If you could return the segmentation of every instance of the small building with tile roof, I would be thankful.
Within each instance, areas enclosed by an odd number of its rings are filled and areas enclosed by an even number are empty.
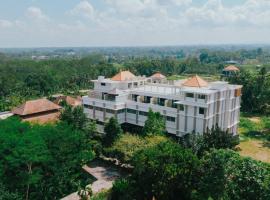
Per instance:
[[[136,77],[134,74],[129,71],[121,71],[110,79],[113,81],[127,81],[135,79]]]
[[[230,65],[226,67],[225,67],[222,72],[222,76],[227,77],[228,77],[232,76],[236,74],[240,71],[240,69],[234,65]]]
[[[41,124],[50,122],[54,122],[58,120],[59,119],[60,111],[62,107],[46,99],[36,99],[38,100],[33,100],[27,101],[21,105],[13,109],[12,112],[15,115],[19,116],[23,121],[27,121],[41,123]]]
[[[201,78],[200,76],[196,75],[186,80],[182,85],[188,87],[197,87],[201,88],[202,87],[206,87],[208,86],[208,82]]]
[[[161,72],[157,72],[153,74],[150,78],[151,82],[154,83],[162,83],[166,81],[166,76],[160,73]]]
[[[60,105],[64,102],[66,102],[66,104],[71,106],[73,107],[80,106],[82,105],[82,101],[81,97],[74,98],[70,96],[60,96],[56,98],[53,102],[58,105]]]

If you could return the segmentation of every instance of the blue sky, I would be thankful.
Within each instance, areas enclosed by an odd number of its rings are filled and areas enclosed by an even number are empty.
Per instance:
[[[270,0],[18,0],[0,0],[0,47],[36,47],[91,46],[133,46],[156,45],[175,45],[202,44],[265,43],[270,43]]]

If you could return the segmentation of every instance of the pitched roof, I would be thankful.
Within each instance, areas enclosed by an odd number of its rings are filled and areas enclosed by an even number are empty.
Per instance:
[[[111,80],[116,81],[122,81],[134,79],[136,76],[129,71],[122,71],[120,72],[111,78]]]
[[[38,99],[36,100],[26,101],[26,102],[18,107],[13,109],[12,112],[14,114],[16,114],[22,116],[32,114],[49,111],[54,110],[58,110],[62,107],[46,99]]]
[[[224,71],[239,71],[239,67],[238,69],[237,67],[233,65],[231,65],[227,66],[225,69],[224,67]]]
[[[77,106],[82,104],[82,101],[81,100],[77,98],[78,99],[68,96],[60,96],[58,97],[57,97],[55,101],[54,102],[54,103],[59,105],[62,101],[66,101],[67,104],[73,106]]]
[[[208,82],[207,82],[203,79],[197,75],[195,75],[184,82],[183,85],[189,87],[206,87],[208,86]]]
[[[154,78],[166,78],[166,76],[165,76],[159,72],[154,73],[151,77]]]

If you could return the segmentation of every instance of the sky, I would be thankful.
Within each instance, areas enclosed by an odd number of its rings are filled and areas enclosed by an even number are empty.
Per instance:
[[[13,47],[75,47],[108,46],[151,46],[174,45],[229,44],[270,44],[270,0],[0,0],[0,48]]]

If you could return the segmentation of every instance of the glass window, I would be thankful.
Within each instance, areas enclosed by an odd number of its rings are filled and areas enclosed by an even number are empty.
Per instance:
[[[101,83],[101,86],[106,86],[106,83]]]
[[[198,99],[206,99],[206,95],[200,94],[198,95]]]
[[[137,102],[137,98],[139,95],[132,94],[132,100]]]
[[[166,117],[167,121],[175,122],[175,117],[168,116]]]
[[[186,93],[186,97],[193,98],[194,98],[194,94],[192,93]]]
[[[163,98],[158,98],[158,105],[164,106],[165,104],[165,99]]]
[[[146,116],[148,116],[148,113],[143,111],[139,111],[139,115]]]
[[[184,111],[184,105],[183,104],[179,104],[179,109],[180,111]]]
[[[199,114],[203,114],[202,115],[205,113],[205,109],[200,107],[199,110]]]
[[[120,114],[125,112],[125,109],[121,109],[116,111],[118,112],[116,113]]]
[[[115,111],[110,109],[106,109],[106,112],[109,113],[114,114],[115,112]]]
[[[127,113],[136,114],[137,111],[132,109],[127,109]]]
[[[93,109],[93,106],[91,105],[84,104],[84,108],[91,109]]]
[[[96,107],[94,108],[98,111],[99,111],[103,112],[104,110],[104,108]]]

